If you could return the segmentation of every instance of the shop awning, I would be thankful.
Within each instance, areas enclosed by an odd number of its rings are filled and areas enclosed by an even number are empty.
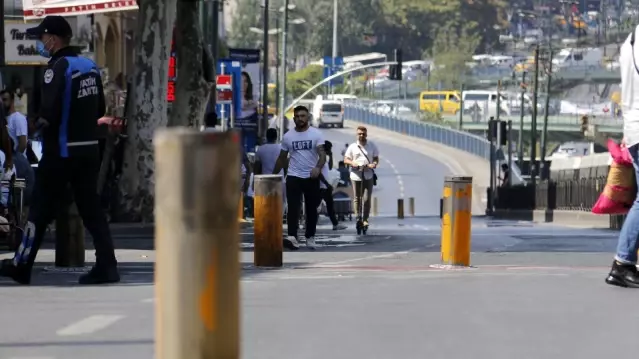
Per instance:
[[[118,1],[108,0],[23,0],[24,20],[38,20],[48,15],[72,16],[132,10],[138,10],[136,0],[122,0]]]

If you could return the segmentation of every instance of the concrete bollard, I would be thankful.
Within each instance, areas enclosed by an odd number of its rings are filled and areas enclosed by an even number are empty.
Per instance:
[[[283,263],[283,229],[281,217],[283,204],[282,200],[283,196],[282,175],[258,175],[254,177],[254,187],[255,193],[254,204],[254,265],[262,267],[281,267]]]
[[[186,128],[158,129],[153,140],[155,151],[155,225],[155,245],[157,258],[155,266],[156,320],[155,352],[158,359],[209,358],[213,359],[240,358],[240,334],[239,293],[241,269],[238,252],[240,238],[237,217],[240,192],[240,171],[232,170],[240,167],[240,138],[238,132],[202,132]]]
[[[400,219],[404,219],[404,200],[403,198],[399,198],[397,202],[397,218]]]
[[[444,186],[442,206],[441,239],[441,262],[445,265],[470,267],[471,238],[472,198],[472,177],[465,177],[453,176],[451,177],[446,177]]]
[[[67,188],[65,195],[65,203],[61,206],[56,214],[55,251],[55,270],[84,269],[85,263],[85,231],[84,226],[76,205],[72,198],[71,189]]]
[[[410,216],[415,216],[415,199],[414,197],[410,197],[409,200],[409,212]]]
[[[378,199],[377,197],[373,197],[372,202],[372,213],[374,217],[378,216]]]

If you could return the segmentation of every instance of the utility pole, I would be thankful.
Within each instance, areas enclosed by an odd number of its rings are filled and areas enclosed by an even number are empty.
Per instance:
[[[539,55],[540,49],[538,44],[535,49],[534,55],[535,67],[534,83],[533,104],[533,111],[531,123],[531,141],[530,164],[530,171],[531,185],[534,192],[536,189],[536,164],[537,130],[538,99],[539,79]]]
[[[205,2],[206,14],[212,17],[212,26],[206,26],[203,28],[208,28],[209,40],[208,42],[213,60],[213,77],[216,82],[217,68],[219,41],[219,8],[220,4],[219,0],[215,0],[211,2]],[[212,107],[212,111],[216,111],[217,89],[215,84],[214,87],[213,92],[210,96],[210,106]],[[224,126],[221,121],[220,124]]]
[[[263,0],[264,9],[263,20],[263,55],[262,82],[262,118],[258,125],[258,143],[262,144],[265,143],[265,137],[266,129],[268,126],[268,91],[269,59],[270,61],[269,52],[269,0]]]
[[[523,70],[522,75],[521,91],[520,100],[520,118],[518,138],[518,144],[519,148],[518,155],[518,160],[520,169],[523,169],[524,153],[524,138],[523,140],[524,127],[525,95],[526,89],[525,85],[526,77],[526,72]]]
[[[547,85],[546,92],[543,128],[541,136],[541,150],[540,163],[541,165],[540,180],[547,180],[547,172],[549,172],[547,168],[545,159],[547,152],[547,140],[548,122],[550,98],[551,85],[552,69],[552,58],[553,54],[552,49],[549,49],[548,54],[548,60]]]
[[[279,104],[280,111],[279,115],[280,119],[280,125],[279,138],[281,142],[281,138],[282,140],[285,124],[285,110],[286,106],[285,102],[286,96],[287,50],[288,19],[289,4],[289,0],[284,0],[283,16],[282,39],[281,46],[282,60],[281,79],[280,83],[281,87],[280,94],[280,106]]]
[[[337,38],[338,26],[338,0],[334,0],[333,5],[333,29],[332,58],[332,62],[331,64],[332,68],[330,73],[332,74],[334,72],[336,59],[338,55],[338,42]],[[334,91],[334,86],[330,86],[332,94]]]

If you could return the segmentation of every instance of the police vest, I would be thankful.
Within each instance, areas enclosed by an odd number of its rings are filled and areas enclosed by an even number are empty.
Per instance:
[[[98,144],[97,119],[103,115],[98,113],[101,88],[98,84],[101,79],[99,71],[95,63],[88,58],[68,56],[64,58],[69,62],[65,74],[65,85],[59,134],[60,156],[64,158],[69,157],[69,148],[74,147],[93,146]]]

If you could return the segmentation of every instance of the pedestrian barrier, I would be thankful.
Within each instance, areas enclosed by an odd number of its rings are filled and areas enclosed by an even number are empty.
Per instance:
[[[445,179],[443,194],[443,200],[441,206],[441,260],[443,265],[452,266],[461,266],[466,267],[470,266],[471,236],[472,200],[472,177],[448,176]]]
[[[160,359],[215,358],[240,358],[240,296],[239,292],[241,268],[238,255],[239,233],[239,224],[237,220],[241,178],[240,171],[229,171],[228,168],[241,168],[240,138],[238,132],[202,132],[186,128],[165,128],[157,131],[153,141],[155,150],[155,192],[159,194],[155,200],[155,245],[157,257],[155,266],[156,310],[156,332],[155,351]],[[204,159],[208,165],[201,166]]]
[[[404,219],[404,200],[403,198],[399,198],[397,202],[397,218],[400,219]]]
[[[467,132],[457,130],[450,128],[416,120],[404,119],[398,116],[374,111],[362,106],[349,105],[345,105],[344,114],[345,119],[386,129],[391,131],[434,142],[472,154],[490,161],[490,142],[484,138],[472,134]]]
[[[283,263],[283,231],[281,218],[283,211],[283,179],[281,175],[256,175],[254,178],[254,192],[255,190],[254,205],[254,265],[260,267],[281,267]]]
[[[415,215],[415,199],[414,197],[410,197],[409,200],[409,215],[414,217]]]

